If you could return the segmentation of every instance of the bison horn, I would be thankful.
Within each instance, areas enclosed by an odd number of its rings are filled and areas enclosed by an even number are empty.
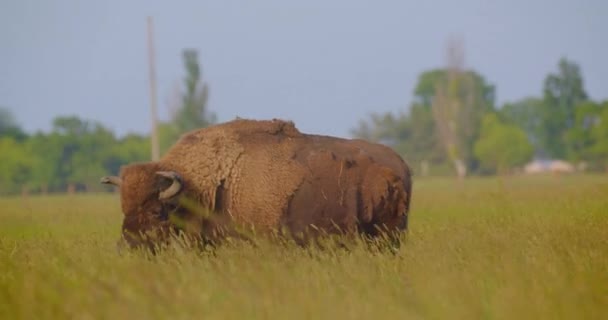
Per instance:
[[[120,177],[114,176],[107,176],[101,178],[100,183],[105,184],[111,184],[120,187],[122,183],[122,181]]]
[[[159,193],[159,199],[162,200],[168,199],[173,197],[179,193],[182,190],[183,186],[181,177],[176,173],[172,171],[159,171],[155,174],[172,180],[172,184],[167,188]]]

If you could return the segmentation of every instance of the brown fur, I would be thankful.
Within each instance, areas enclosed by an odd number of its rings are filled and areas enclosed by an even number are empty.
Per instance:
[[[256,231],[263,232],[285,228],[295,236],[305,236],[312,230],[334,233],[340,232],[376,235],[380,228],[391,232],[406,229],[411,193],[411,181],[410,170],[403,160],[390,148],[360,140],[350,140],[331,137],[302,134],[295,127],[293,123],[279,120],[259,121],[240,119],[184,134],[159,162],[133,164],[122,168],[121,204],[125,219],[123,231],[131,244],[140,243],[134,235],[142,231],[162,236],[175,228],[205,238],[214,238],[213,233],[232,225],[253,227]],[[168,181],[155,175],[156,171],[175,171],[182,177],[184,189],[176,198],[164,201],[158,199],[159,192],[167,187]],[[190,200],[205,213],[183,205],[185,199]],[[178,226],[171,222],[170,215],[178,217],[187,223]]]

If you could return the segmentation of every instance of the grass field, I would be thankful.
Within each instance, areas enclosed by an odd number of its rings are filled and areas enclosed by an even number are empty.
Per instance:
[[[137,253],[118,256],[115,249],[121,222],[118,199],[115,195],[82,195],[0,199],[0,319],[46,319],[50,318],[101,319],[382,319],[598,319],[608,316],[608,176],[522,177],[471,179],[462,183],[446,179],[420,179],[415,181],[409,236],[397,255],[372,252],[361,245],[350,251],[305,249],[264,243],[256,248],[240,243],[224,246],[213,256],[176,248],[151,259]]]

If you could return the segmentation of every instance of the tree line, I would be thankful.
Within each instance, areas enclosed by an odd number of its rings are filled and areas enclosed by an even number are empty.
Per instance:
[[[498,109],[495,99],[496,88],[476,71],[462,68],[462,53],[457,46],[450,49],[447,67],[422,73],[418,78],[413,101],[407,111],[380,113],[374,113],[362,120],[351,132],[353,136],[387,144],[394,148],[412,165],[417,173],[428,174],[456,174],[463,177],[469,174],[501,174],[514,172],[533,159],[564,159],[583,166],[592,171],[608,171],[608,100],[602,102],[592,101],[585,91],[580,67],[574,62],[564,58],[559,60],[556,70],[547,75],[540,95],[505,104]]]
[[[608,170],[608,101],[600,102],[592,101],[585,91],[580,68],[575,62],[565,59],[560,60],[555,71],[547,75],[540,95],[505,104],[498,109],[495,100],[496,88],[476,71],[462,68],[462,54],[456,46],[446,68],[426,71],[420,74],[414,90],[414,98],[407,111],[375,113],[364,119],[352,130],[351,135],[391,146],[409,162],[417,173],[438,175],[443,174],[459,175],[509,173],[536,157],[550,159],[565,159],[578,163],[584,162],[590,170]],[[0,107],[0,194],[93,191],[107,190],[98,183],[98,178],[112,172],[117,173],[123,164],[150,160],[150,140],[148,135],[131,134],[119,137],[101,123],[72,116],[61,116],[54,119],[51,131],[29,134],[22,130],[8,110]],[[166,151],[184,132],[215,123],[217,117],[207,109],[208,87],[203,80],[197,52],[193,50],[184,50],[183,58],[186,74],[180,96],[170,119],[159,124],[161,152]]]
[[[0,108],[0,194],[96,191],[108,189],[99,184],[99,178],[111,172],[117,173],[122,165],[133,162],[150,160],[151,146],[149,136],[134,134],[119,137],[101,123],[72,116],[60,116],[53,119],[51,132],[26,133],[18,124],[8,109]],[[208,126],[216,121],[216,116],[207,109],[208,89],[207,85],[202,79],[202,72],[196,50],[183,50],[183,61],[186,73],[180,95],[180,100],[176,104],[169,120],[158,124],[161,151],[165,151],[178,139],[181,134],[195,128]]]

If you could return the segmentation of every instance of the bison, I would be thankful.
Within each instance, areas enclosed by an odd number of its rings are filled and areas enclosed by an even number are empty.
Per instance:
[[[130,164],[121,168],[120,176],[104,176],[100,182],[119,186],[123,218],[122,238],[130,247],[151,246],[169,239],[169,235],[175,232],[196,237],[201,240],[214,243],[229,236],[244,235],[239,230],[254,230],[256,234],[281,230],[300,243],[305,243],[321,234],[343,233],[373,237],[383,232],[398,234],[407,229],[408,215],[412,190],[411,170],[401,157],[388,147],[362,140],[353,140],[301,133],[291,121],[238,119],[184,134],[159,161]]]

